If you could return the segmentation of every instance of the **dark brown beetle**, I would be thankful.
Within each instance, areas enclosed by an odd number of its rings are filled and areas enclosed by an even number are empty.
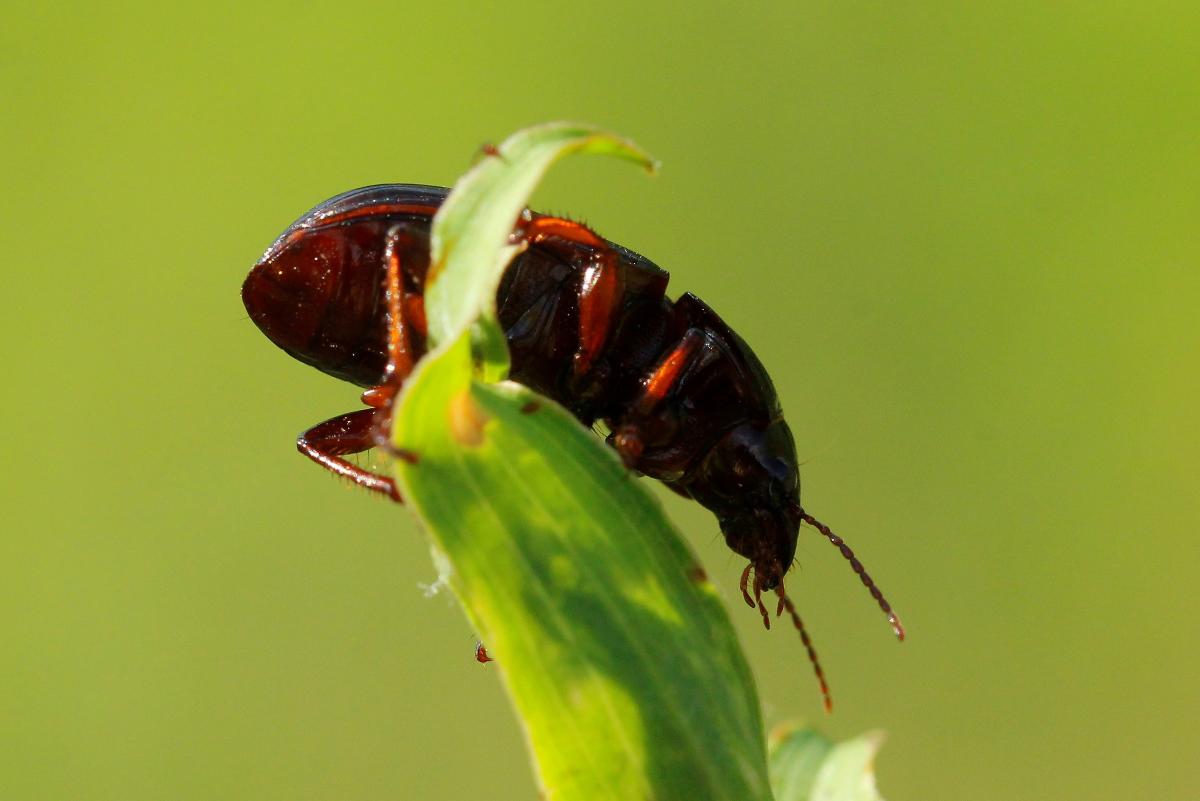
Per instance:
[[[701,300],[688,292],[673,302],[665,296],[669,275],[642,256],[603,239],[578,222],[526,212],[515,224],[515,234],[528,244],[505,272],[497,296],[498,313],[512,354],[511,378],[564,405],[587,427],[603,420],[611,432],[608,439],[627,465],[714,511],[729,548],[750,561],[740,580],[744,599],[770,621],[760,593],[774,589],[802,636],[829,706],[828,692],[813,648],[782,583],[793,562],[801,521],[812,525],[841,550],[903,640],[904,630],[886,600],[845,543],[801,508],[794,441],[768,373],[748,345]],[[341,458],[387,443],[391,401],[425,346],[424,290],[429,263],[430,221],[449,190],[419,185],[380,185],[350,191],[326,201],[295,222],[273,243],[247,277],[241,295],[252,320],[274,343],[294,357],[329,374],[367,388],[362,399],[370,408],[341,415],[307,430],[298,440],[298,449],[327,469],[399,501],[393,480],[364,469]]]

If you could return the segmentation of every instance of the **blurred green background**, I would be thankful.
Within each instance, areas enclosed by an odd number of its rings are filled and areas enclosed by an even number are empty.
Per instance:
[[[237,294],[245,272],[271,240],[302,211],[338,191],[378,181],[452,183],[479,146],[535,121],[589,120],[633,137],[665,162],[656,180],[608,159],[574,160],[553,173],[536,206],[579,217],[673,271],[673,290],[699,293],[754,345],[775,378],[804,460],[805,505],[849,539],[902,614],[912,636],[901,647],[836,552],[811,533],[800,542],[801,578],[792,582],[831,678],[838,710],[825,720],[802,648],[787,629],[766,633],[736,596],[737,561],[703,510],[663,497],[725,595],[758,678],[768,720],[814,717],[836,738],[881,726],[891,735],[877,765],[884,794],[895,799],[1182,799],[1200,796],[1197,547],[1200,146],[1200,15],[1192,4],[1034,3],[514,6],[292,2],[275,6],[9,5],[0,35],[0,243],[5,275],[4,510],[0,550],[0,797],[7,799],[528,799],[536,793],[519,732],[493,671],[473,662],[473,633],[445,594],[426,599],[420,586],[434,577],[424,538],[406,512],[342,486],[295,454],[292,437],[306,425],[357,406],[356,391],[284,357],[247,320]]]

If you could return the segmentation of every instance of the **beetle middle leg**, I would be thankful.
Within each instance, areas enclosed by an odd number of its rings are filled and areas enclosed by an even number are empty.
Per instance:
[[[297,448],[316,463],[338,475],[346,477],[368,490],[386,495],[397,503],[402,501],[393,479],[355,465],[341,458],[346,455],[364,452],[377,446],[394,457],[415,463],[415,454],[392,447],[390,436],[394,403],[403,382],[411,372],[415,362],[409,325],[406,320],[402,270],[398,245],[409,226],[400,224],[389,229],[384,254],[386,269],[384,292],[387,320],[387,362],[382,382],[362,394],[362,401],[371,408],[344,414],[326,421],[304,432],[297,440]]]
[[[641,395],[634,401],[631,415],[617,426],[610,439],[627,467],[636,467],[649,439],[653,440],[655,434],[647,429],[652,413],[689,371],[704,366],[712,348],[705,348],[710,338],[701,328],[689,328],[679,341],[644,379]]]

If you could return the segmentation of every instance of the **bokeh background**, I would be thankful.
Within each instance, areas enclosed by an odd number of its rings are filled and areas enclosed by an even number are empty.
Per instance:
[[[768,720],[814,718],[836,738],[881,726],[891,735],[877,766],[888,799],[1190,799],[1200,796],[1200,591],[1197,587],[1200,190],[1200,17],[1193,4],[1073,3],[478,4],[9,4],[0,31],[0,257],[3,261],[4,452],[0,556],[0,797],[8,799],[529,799],[536,793],[519,732],[494,672],[473,662],[474,635],[447,596],[423,596],[434,575],[423,536],[406,512],[342,486],[298,457],[291,442],[301,427],[356,406],[356,391],[285,358],[247,321],[237,295],[245,270],[291,219],[334,192],[378,181],[453,183],[479,146],[526,124],[562,118],[592,121],[633,137],[665,162],[655,180],[610,159],[575,159],[554,171],[536,206],[580,217],[673,271],[673,289],[701,295],[753,344],[774,375],[802,452],[806,506],[847,536],[903,615],[912,637],[901,647],[834,550],[810,533],[801,543],[797,593],[830,675],[839,707],[825,719],[800,645],[786,629],[766,633],[735,596],[740,562],[725,550],[711,517],[671,496],[663,499],[724,592],[758,678]]]

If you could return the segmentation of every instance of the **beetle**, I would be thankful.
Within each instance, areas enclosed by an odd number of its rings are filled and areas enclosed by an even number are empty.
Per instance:
[[[498,316],[511,352],[511,378],[560,403],[587,427],[603,420],[610,432],[606,439],[630,469],[653,478],[714,512],[728,547],[749,561],[739,581],[743,599],[771,624],[761,593],[775,591],[802,638],[829,708],[829,694],[815,651],[784,586],[784,575],[793,563],[801,522],[809,523],[841,551],[903,641],[905,628],[846,542],[802,508],[795,445],[771,379],[753,350],[705,303],[689,292],[672,301],[666,295],[669,274],[638,253],[606,240],[581,223],[526,211],[514,223],[514,238],[526,245],[504,272],[496,297]],[[271,341],[293,357],[328,374],[363,387],[364,409],[340,415],[310,428],[298,437],[298,450],[321,466],[370,490],[401,501],[393,480],[349,462],[343,457],[379,446],[387,449],[392,405],[401,384],[427,346],[423,297],[429,275],[431,220],[449,192],[443,187],[389,183],[355,189],[323,202],[285,229],[253,267],[242,286],[242,299],[251,319]]]

